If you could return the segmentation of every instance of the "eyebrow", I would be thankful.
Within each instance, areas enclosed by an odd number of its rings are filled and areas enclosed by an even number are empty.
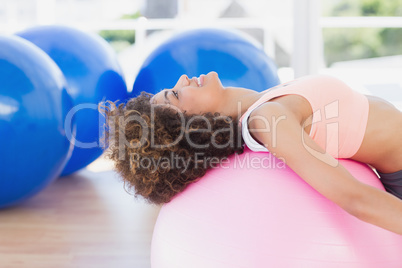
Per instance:
[[[164,98],[170,105],[170,102],[168,98],[167,97],[168,91],[166,90],[165,89]]]

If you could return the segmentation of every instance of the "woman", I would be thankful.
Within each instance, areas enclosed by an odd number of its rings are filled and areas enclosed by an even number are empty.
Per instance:
[[[244,143],[254,151],[269,151],[283,161],[311,186],[345,210],[360,219],[402,235],[402,113],[389,103],[376,97],[362,95],[351,90],[346,84],[330,76],[307,76],[259,93],[243,88],[223,87],[216,72],[211,73],[190,79],[183,74],[173,89],[166,89],[153,96],[144,92],[138,97],[116,107],[111,103],[110,109],[104,108],[108,121],[109,128],[106,134],[110,141],[110,156],[115,162],[116,168],[126,183],[135,189],[135,193],[154,203],[168,203],[174,195],[184,190],[187,185],[201,178],[208,168],[213,167],[233,153],[242,153]],[[381,174],[381,180],[388,192],[382,191],[356,180],[335,158],[347,158],[369,164]]]

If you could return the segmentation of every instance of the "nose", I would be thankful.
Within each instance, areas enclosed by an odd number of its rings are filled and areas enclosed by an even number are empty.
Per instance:
[[[181,78],[183,82],[189,82],[190,79],[189,79],[187,75],[182,75]]]
[[[175,87],[180,86],[186,86],[184,85],[191,83],[188,81],[190,81],[187,75],[183,74],[185,75],[181,75],[176,84]]]

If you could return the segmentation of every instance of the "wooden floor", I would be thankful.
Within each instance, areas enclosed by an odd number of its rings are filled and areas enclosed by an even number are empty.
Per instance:
[[[94,172],[87,169],[80,172],[75,175],[59,179],[33,198],[19,206],[0,211],[0,268],[7,268],[25,267],[34,268],[65,268],[69,267],[80,268],[102,267],[109,268],[116,267],[145,268],[150,267],[150,246],[154,224],[160,207],[148,205],[140,200],[136,200],[125,192],[121,183],[113,171]]]

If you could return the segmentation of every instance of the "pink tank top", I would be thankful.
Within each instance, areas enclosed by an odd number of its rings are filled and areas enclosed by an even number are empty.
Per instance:
[[[248,119],[252,111],[260,105],[276,97],[292,94],[298,95],[303,97],[310,103],[313,113],[311,129],[309,136],[330,155],[336,158],[350,158],[357,152],[361,145],[365,133],[368,117],[369,108],[368,99],[363,95],[353,90],[343,82],[333,77],[324,75],[316,75],[314,76],[306,76],[270,89],[241,116],[239,123],[242,129],[242,137],[248,147],[253,151],[263,151],[268,152],[267,148],[253,139],[248,130]]]

